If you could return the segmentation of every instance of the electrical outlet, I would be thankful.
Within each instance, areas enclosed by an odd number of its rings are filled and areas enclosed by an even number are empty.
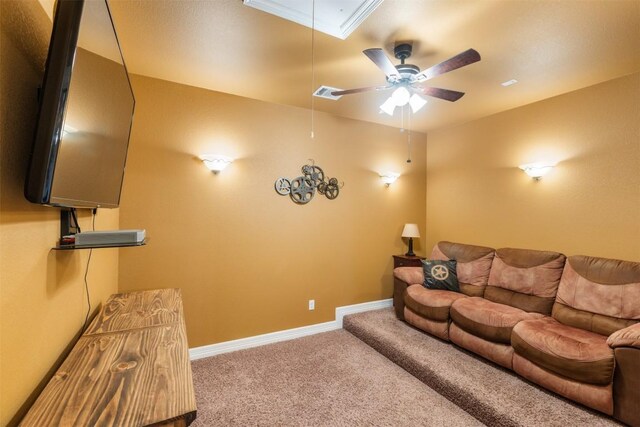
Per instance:
[[[311,311],[315,309],[315,300],[309,300],[308,305],[310,311]]]

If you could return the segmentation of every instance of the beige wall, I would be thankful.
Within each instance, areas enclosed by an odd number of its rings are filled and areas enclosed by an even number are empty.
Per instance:
[[[458,126],[430,133],[427,152],[427,196],[426,243],[429,248],[441,239],[500,247],[507,246],[561,251],[567,254],[582,254],[640,261],[640,74],[634,74]],[[540,160],[558,162],[557,168],[536,183],[516,166]]]
[[[310,140],[310,110],[262,102],[134,75],[133,85],[137,103],[120,211],[122,228],[146,228],[150,239],[148,246],[120,252],[120,290],[179,287],[183,290],[189,345],[193,347],[332,320],[335,307],[392,297],[392,254],[407,251],[399,236],[405,222],[425,223],[425,135],[413,134],[413,164],[406,165],[406,135],[393,128],[316,113],[314,141]],[[274,180],[281,176],[295,178],[309,158],[345,184],[338,198],[331,201],[318,195],[307,205],[299,206],[274,191]],[[228,169],[214,176],[195,156],[207,152],[226,154],[237,159]],[[390,169],[403,174],[390,188],[385,188],[378,175]],[[316,311],[308,311],[308,299],[316,299]]]
[[[1,33],[0,54],[0,216],[0,425],[15,424],[29,407],[57,364],[82,327],[87,309],[83,281],[88,251],[57,252],[51,250],[59,236],[59,210],[30,204],[24,198],[22,193],[37,111],[36,89],[41,82],[51,27],[51,23],[36,0],[13,1],[2,0],[0,4]],[[117,250],[103,250],[93,252],[88,278],[92,304],[94,309],[111,294],[117,291],[117,276],[118,262]],[[96,229],[118,228],[118,211],[105,211],[98,212]],[[90,216],[84,212],[80,223],[87,230],[90,226]]]

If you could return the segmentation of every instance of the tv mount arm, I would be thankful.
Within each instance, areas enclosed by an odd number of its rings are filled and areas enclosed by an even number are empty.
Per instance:
[[[63,237],[68,235],[75,234],[81,232],[80,226],[78,222],[76,208],[61,209],[60,237],[61,241]]]

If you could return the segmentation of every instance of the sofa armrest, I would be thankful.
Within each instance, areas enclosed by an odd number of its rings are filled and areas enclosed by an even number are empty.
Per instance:
[[[409,285],[414,284],[424,284],[424,273],[422,267],[398,267],[393,270],[394,277],[402,281],[403,281]]]
[[[394,276],[394,283],[393,304],[396,316],[400,320],[404,320],[404,294],[409,284],[401,280]]]
[[[625,347],[632,347],[640,349],[640,322],[617,331],[610,335],[607,340],[607,344],[612,348]]]
[[[396,317],[401,320],[404,320],[404,295],[408,286],[415,284],[422,284],[424,281],[424,275],[421,267],[399,267],[394,269],[393,273],[394,275],[394,288],[393,301]]]
[[[619,347],[614,349],[615,363],[615,368],[613,382],[614,418],[631,426],[640,426],[640,412],[638,409],[638,402],[640,402],[640,374],[640,348],[628,347]]]

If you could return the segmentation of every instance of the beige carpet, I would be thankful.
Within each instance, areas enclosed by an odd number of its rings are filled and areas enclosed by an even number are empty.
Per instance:
[[[486,424],[494,426],[603,426],[618,425],[614,420],[569,401],[523,380],[515,374],[448,343],[424,333],[396,319],[392,308],[345,316],[343,327],[364,341],[431,387]]]
[[[193,426],[442,426],[466,426],[483,425],[474,418],[348,332],[341,330],[221,355],[192,362],[198,413]]]

